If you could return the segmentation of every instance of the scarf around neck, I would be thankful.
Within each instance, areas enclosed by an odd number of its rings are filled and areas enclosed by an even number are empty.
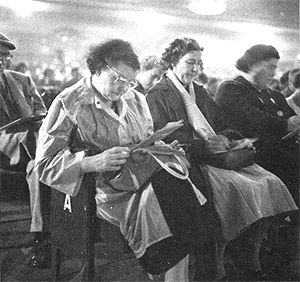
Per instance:
[[[213,129],[200,110],[196,104],[195,99],[196,101],[194,86],[192,82],[189,85],[189,94],[184,87],[180,82],[173,71],[169,70],[166,75],[173,83],[180,93],[184,103],[190,125],[192,126],[196,133],[206,140],[210,137],[215,136],[216,134]]]

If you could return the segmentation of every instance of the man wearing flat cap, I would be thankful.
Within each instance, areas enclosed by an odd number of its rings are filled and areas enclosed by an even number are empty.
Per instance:
[[[36,88],[35,84],[29,76],[19,72],[8,70],[12,57],[11,50],[15,50],[16,46],[7,36],[0,32],[0,128],[0,163],[1,169],[12,171],[22,168],[27,172],[27,180],[30,196],[31,214],[32,212],[31,232],[35,232],[35,243],[39,244],[45,233],[43,229],[43,222],[41,210],[40,187],[37,175],[33,170],[38,129],[40,124],[30,119],[36,120],[45,115],[47,111],[43,101]],[[46,262],[37,261],[37,257],[34,253],[31,262],[34,266],[40,266]]]

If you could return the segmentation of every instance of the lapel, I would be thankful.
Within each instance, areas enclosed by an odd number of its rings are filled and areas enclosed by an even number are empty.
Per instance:
[[[22,117],[28,117],[33,115],[33,110],[30,106],[30,101],[27,101],[25,94],[22,87],[22,83],[14,78],[9,71],[4,71],[4,74],[6,78],[8,84],[9,90],[14,100],[18,106],[20,111],[21,111]]]
[[[6,104],[1,94],[0,97],[0,108],[2,112],[3,110],[3,114],[4,112],[7,119],[8,121],[9,119],[9,111],[6,106]],[[2,121],[1,122],[2,124]]]
[[[184,104],[184,102],[179,91],[170,79],[165,76],[164,77],[167,91],[163,91],[164,93],[164,97],[165,101],[168,106],[173,111],[169,111],[171,121],[172,120],[183,120],[184,122],[184,126],[188,132],[190,132],[191,135],[194,131],[194,130],[190,124],[186,110]],[[171,114],[174,113],[174,115]]]
[[[175,113],[175,118],[179,120],[183,119],[185,125],[189,125],[188,117],[185,109],[183,100],[179,91],[169,78],[165,77],[165,82],[167,86],[168,90],[169,88],[171,90],[166,91],[164,97],[169,107],[172,108]]]
[[[12,74],[8,72],[4,72],[5,77],[6,75],[8,85],[11,91],[15,93],[18,93],[19,94],[23,92],[22,89],[22,84],[11,75]]]

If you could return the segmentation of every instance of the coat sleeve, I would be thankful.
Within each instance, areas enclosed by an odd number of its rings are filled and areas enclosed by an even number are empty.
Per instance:
[[[38,91],[31,77],[28,77],[29,83],[29,94],[31,98],[34,112],[35,115],[45,114],[47,111],[46,107],[41,96]]]
[[[232,83],[222,83],[218,90],[216,97],[216,102],[224,114],[228,122],[243,133],[247,137],[260,137],[263,135],[273,135],[282,136],[287,131],[287,120],[273,115],[260,109],[251,103],[246,92],[248,90],[243,87]]]
[[[45,184],[64,193],[74,196],[78,193],[83,175],[80,169],[80,161],[84,158],[85,152],[81,151],[74,153],[71,152],[69,146],[72,132],[75,126],[74,125],[68,116],[64,107],[59,99],[56,99],[53,103],[49,110],[49,112],[40,129],[35,162],[35,168],[38,172],[40,181]]]

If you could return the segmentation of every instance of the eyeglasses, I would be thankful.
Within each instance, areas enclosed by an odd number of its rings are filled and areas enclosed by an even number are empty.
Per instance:
[[[203,62],[202,60],[196,61],[192,60],[188,60],[186,63],[191,66],[193,67],[195,66],[201,69],[203,66]]]
[[[0,59],[3,61],[7,61],[7,62],[11,61],[11,60],[13,57],[14,56],[8,53],[0,53]]]
[[[130,88],[135,87],[137,85],[137,81],[135,80],[130,80],[120,73],[115,69],[114,68],[110,66],[106,63],[107,68],[111,70],[115,75],[116,77],[114,81],[114,83],[121,83],[126,85]]]

